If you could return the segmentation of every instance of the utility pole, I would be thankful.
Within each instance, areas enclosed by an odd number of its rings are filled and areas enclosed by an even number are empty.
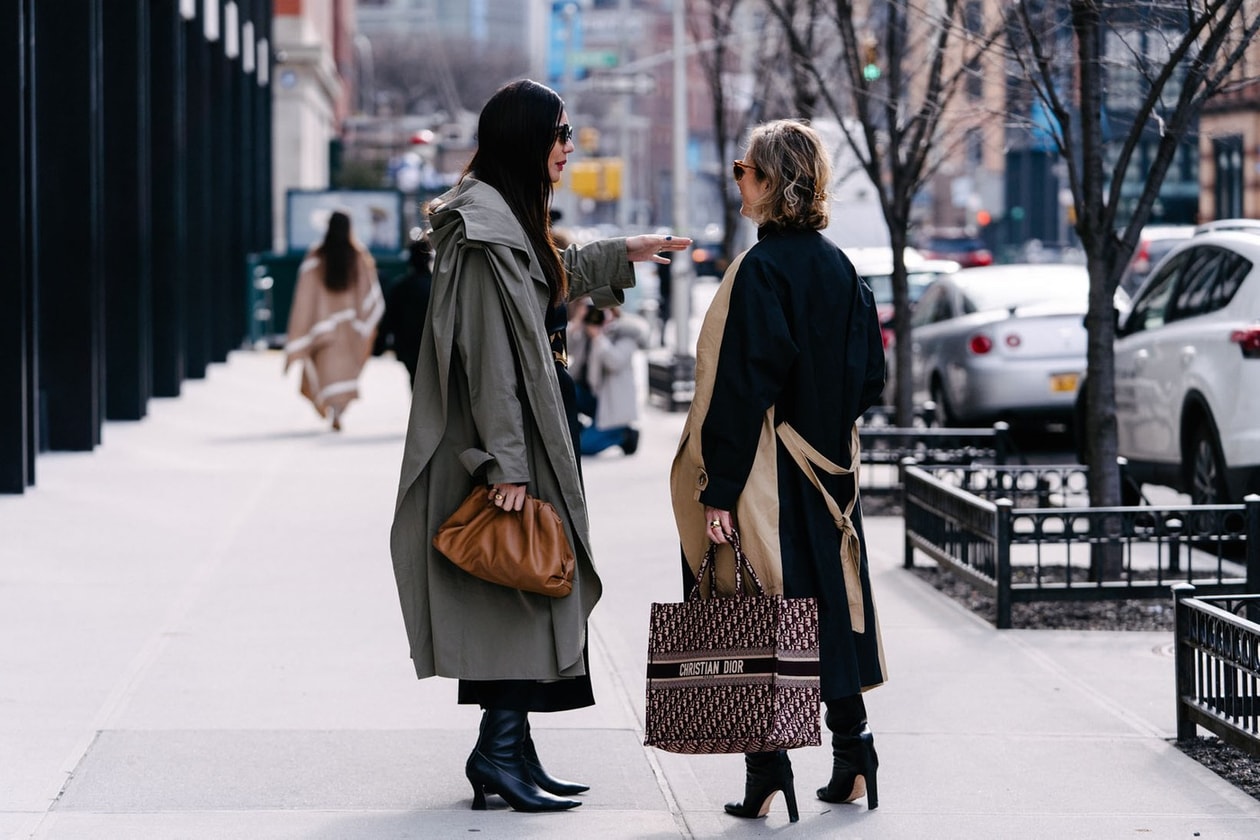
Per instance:
[[[685,0],[673,0],[673,122],[672,132],[673,204],[673,233],[684,236],[689,235],[689,197],[687,163],[688,116],[685,35]],[[675,324],[675,357],[690,357],[690,289],[692,266],[689,252],[677,252],[671,264],[671,315]]]
[[[666,350],[648,360],[649,393],[663,397],[669,410],[688,405],[694,396],[695,362],[691,347],[690,324],[690,290],[693,268],[690,252],[673,252],[670,269],[672,283],[670,310],[676,332],[672,356]],[[686,152],[689,129],[688,123],[685,30],[685,0],[673,0],[673,51],[672,200],[672,233],[683,236],[689,235],[689,196]]]

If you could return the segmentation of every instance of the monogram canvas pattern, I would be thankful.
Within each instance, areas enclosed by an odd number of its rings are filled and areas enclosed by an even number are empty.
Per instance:
[[[820,739],[817,601],[764,596],[721,598],[651,605],[645,744],[668,751],[684,753],[741,753],[819,745]]]

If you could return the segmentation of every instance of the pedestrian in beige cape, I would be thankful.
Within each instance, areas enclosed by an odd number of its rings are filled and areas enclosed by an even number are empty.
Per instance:
[[[325,239],[309,253],[301,266],[289,319],[285,349],[285,372],[296,361],[302,365],[301,392],[313,405],[321,417],[330,417],[332,430],[341,431],[341,418],[350,402],[358,397],[358,377],[371,352],[377,326],[384,312],[384,303],[373,258],[352,236],[350,216],[338,211],[331,214]]]

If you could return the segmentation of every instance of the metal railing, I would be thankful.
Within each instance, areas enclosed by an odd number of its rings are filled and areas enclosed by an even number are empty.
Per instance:
[[[1178,740],[1193,739],[1199,725],[1241,750],[1260,759],[1260,622],[1260,595],[1226,596],[1201,596],[1194,585],[1178,584],[1173,587],[1176,619],[1174,656]]]
[[[903,464],[905,534],[904,566],[911,569],[917,549],[995,600],[995,625],[1003,630],[1012,626],[1012,604],[1042,601],[1079,601],[1164,598],[1173,583],[1191,582],[1210,595],[1239,594],[1260,589],[1260,496],[1249,496],[1244,505],[1091,508],[1079,505],[1088,479],[1085,466],[1005,467],[1001,466],[925,467]]]
[[[937,465],[1005,464],[1015,453],[1008,424],[1000,422],[989,428],[896,427],[889,424],[892,416],[878,408],[866,412],[859,427],[861,446],[859,489],[863,499],[865,513],[895,513],[899,507],[903,490],[900,465],[907,458],[913,458],[918,464]]]

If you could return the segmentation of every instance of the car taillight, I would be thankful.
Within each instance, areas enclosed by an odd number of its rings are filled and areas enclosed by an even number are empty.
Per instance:
[[[1230,341],[1239,344],[1243,357],[1250,359],[1260,358],[1260,326],[1237,330],[1231,332]]]
[[[993,342],[986,334],[975,334],[970,339],[968,343],[968,348],[970,352],[976,355],[984,355],[991,351],[993,347]]]
[[[1145,273],[1150,270],[1149,247],[1149,243],[1145,240],[1141,240],[1136,253],[1132,261],[1133,270],[1138,273]]]
[[[973,258],[973,265],[977,267],[989,266],[993,264],[993,255],[987,249],[976,252]]]

